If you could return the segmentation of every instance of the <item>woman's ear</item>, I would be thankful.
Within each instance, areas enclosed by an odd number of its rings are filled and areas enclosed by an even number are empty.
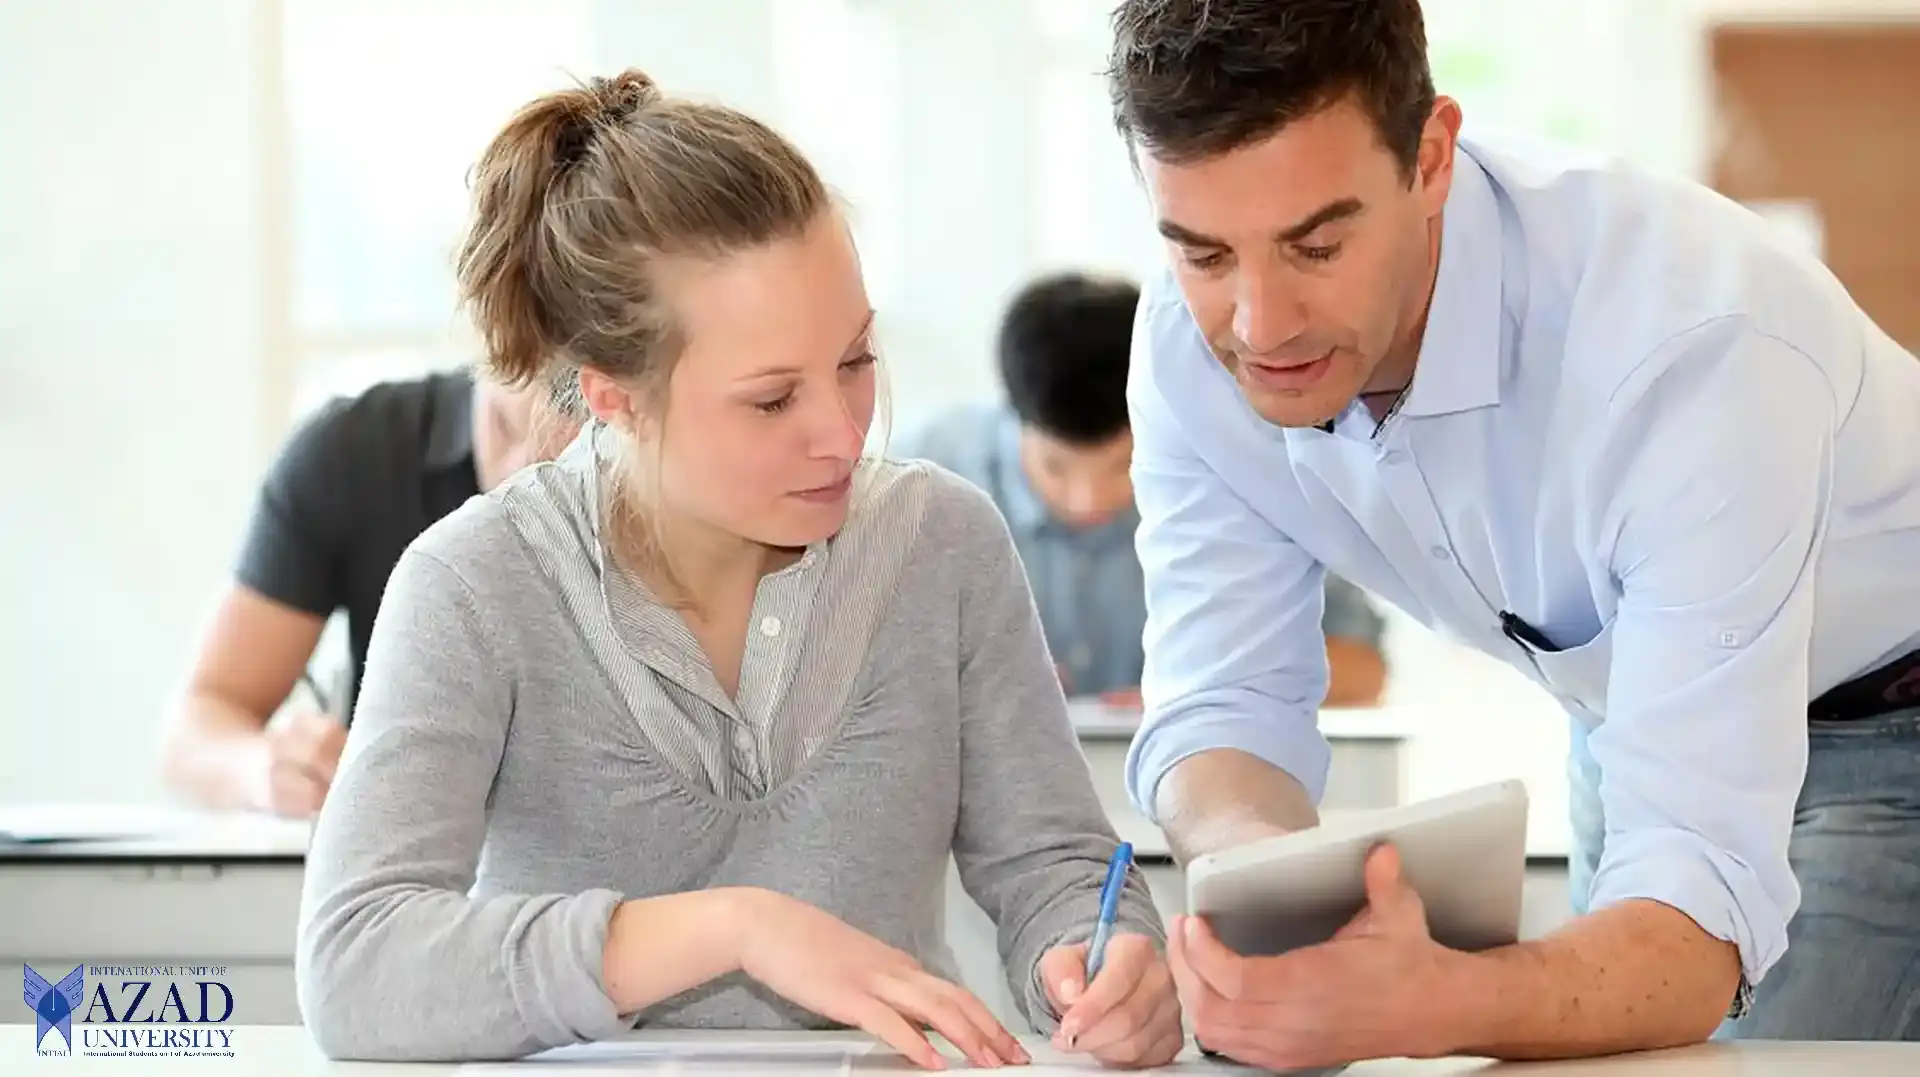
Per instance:
[[[603,372],[591,367],[582,367],[579,373],[579,387],[582,401],[593,416],[606,425],[629,435],[645,435],[640,402],[635,391]]]

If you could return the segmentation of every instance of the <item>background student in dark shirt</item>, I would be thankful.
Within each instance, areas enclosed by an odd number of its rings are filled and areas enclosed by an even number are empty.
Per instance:
[[[538,391],[515,392],[475,382],[468,371],[454,371],[380,385],[324,406],[296,431],[269,472],[257,499],[233,580],[217,602],[168,723],[162,753],[164,777],[174,790],[210,808],[264,810],[291,816],[311,815],[321,805],[340,754],[374,619],[388,578],[401,552],[429,525],[530,462],[554,455],[578,427],[557,417]],[[268,726],[306,670],[328,617],[341,608],[347,615],[352,672],[342,699],[321,698],[316,707],[293,707]]]

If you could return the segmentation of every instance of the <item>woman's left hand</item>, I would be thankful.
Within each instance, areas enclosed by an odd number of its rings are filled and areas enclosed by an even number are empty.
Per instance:
[[[1169,967],[1155,940],[1141,934],[1121,933],[1109,938],[1099,972],[1090,986],[1085,981],[1087,943],[1054,948],[1041,957],[1039,972],[1048,996],[1062,1023],[1053,1041],[1060,1050],[1089,1054],[1105,1066],[1128,1068],[1169,1064],[1182,1049],[1185,1038],[1178,997]]]

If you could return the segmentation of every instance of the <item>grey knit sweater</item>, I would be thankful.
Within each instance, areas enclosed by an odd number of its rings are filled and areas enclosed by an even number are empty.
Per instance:
[[[994,922],[1015,997],[1040,1031],[1054,1024],[1033,972],[1043,951],[1089,933],[1114,835],[1093,792],[1007,528],[985,495],[932,465],[881,463],[864,468],[847,528],[792,569],[791,586],[764,582],[736,703],[714,690],[689,636],[607,568],[597,540],[595,459],[578,445],[558,462],[534,468],[434,525],[399,561],[380,611],[345,756],[316,828],[307,867],[295,971],[304,1019],[326,1053],[350,1059],[482,1059],[511,1057],[637,1027],[816,1028],[827,1023],[735,974],[635,1014],[617,1014],[600,976],[609,917],[620,900],[724,886],[763,886],[811,903],[954,977],[942,920],[947,859]],[[1137,876],[1122,906],[1123,930],[1163,933]],[[781,729],[817,729],[823,736],[781,737]]]

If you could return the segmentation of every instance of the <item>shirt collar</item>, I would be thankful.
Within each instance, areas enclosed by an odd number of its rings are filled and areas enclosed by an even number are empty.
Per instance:
[[[1399,411],[1403,415],[1440,415],[1498,405],[1503,362],[1502,333],[1504,290],[1501,213],[1489,178],[1463,143],[1456,149],[1453,176],[1443,218],[1440,261],[1413,382]]]
[[[445,470],[460,466],[474,467],[473,415],[476,397],[473,376],[468,370],[439,376],[434,379],[425,450],[425,463],[430,469]]]

